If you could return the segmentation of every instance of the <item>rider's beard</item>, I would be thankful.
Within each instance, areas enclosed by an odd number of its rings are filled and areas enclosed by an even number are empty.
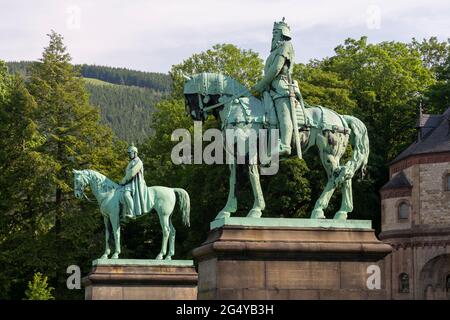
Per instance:
[[[275,48],[276,50],[277,43],[278,45],[278,40],[273,37],[272,39],[271,46],[271,50],[272,52]]]

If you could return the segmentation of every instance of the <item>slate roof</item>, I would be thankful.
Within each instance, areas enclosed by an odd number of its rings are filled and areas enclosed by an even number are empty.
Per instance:
[[[390,165],[408,157],[413,155],[431,153],[436,153],[450,151],[450,107],[441,115],[431,115],[423,114],[418,122],[418,125],[422,131],[422,139],[412,144],[395,158],[394,160],[389,163]]]
[[[410,188],[413,186],[412,185],[404,172],[405,171],[402,171],[396,175],[384,185],[381,189],[382,190],[394,189],[408,187],[406,188]]]

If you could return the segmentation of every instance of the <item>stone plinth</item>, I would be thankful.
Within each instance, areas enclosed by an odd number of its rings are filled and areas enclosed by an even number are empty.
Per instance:
[[[169,261],[153,260],[123,259],[98,259],[93,262],[93,270],[82,280],[85,287],[85,300],[192,300],[197,298],[197,275],[192,260],[173,260]]]
[[[198,263],[199,280],[198,287],[198,299],[386,299],[388,282],[384,274],[387,270],[382,259],[392,250],[390,246],[379,241],[371,228],[371,222],[354,220],[342,221],[306,219],[236,218],[221,219],[211,222],[211,230],[206,241],[192,252]],[[380,289],[371,290],[367,287],[368,269],[369,265],[377,265],[380,269]]]

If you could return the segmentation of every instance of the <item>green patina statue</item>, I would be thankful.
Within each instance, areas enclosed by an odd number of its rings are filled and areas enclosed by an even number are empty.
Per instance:
[[[291,117],[290,84],[290,74],[292,74],[295,58],[295,54],[291,41],[291,34],[289,26],[285,23],[283,17],[283,21],[274,23],[271,47],[271,52],[265,63],[264,76],[252,89],[263,94],[266,100],[272,100],[274,104],[279,126],[281,139],[279,155],[284,156],[291,154],[291,143],[293,131],[293,123]]]
[[[144,213],[149,212],[151,204],[147,199],[146,186],[144,178],[144,171],[143,164],[137,154],[139,152],[133,143],[128,149],[128,154],[130,161],[126,169],[126,174],[120,184],[124,186],[122,199],[125,205],[123,220],[126,218],[134,218],[140,216]]]
[[[116,260],[121,252],[120,245],[120,220],[125,221],[129,218],[134,219],[149,213],[153,210],[157,212],[161,225],[163,238],[160,253],[156,256],[157,260],[165,259],[170,261],[175,252],[175,231],[171,219],[178,195],[179,206],[182,212],[182,219],[185,225],[189,227],[190,205],[190,199],[188,194],[184,189],[159,186],[146,187],[144,178],[142,161],[137,157],[138,149],[131,145],[128,150],[128,155],[131,160],[126,169],[126,174],[119,185],[103,175],[93,170],[74,170],[74,192],[76,197],[80,199],[84,196],[88,199],[84,191],[88,185],[100,205],[100,211],[104,219],[105,231],[105,251],[100,259],[107,259],[110,254],[109,242],[110,238],[110,227],[113,234],[115,250],[111,258]]]
[[[303,100],[297,83],[291,79],[294,54],[290,40],[289,26],[284,21],[274,24],[271,56],[267,59],[264,78],[253,88],[263,93],[262,101],[253,96],[248,89],[230,77],[213,73],[204,73],[188,76],[184,86],[187,113],[195,120],[204,121],[210,113],[220,119],[222,132],[228,129],[240,132],[244,140],[251,136],[245,132],[258,129],[279,127],[281,132],[280,156],[291,154],[291,141],[294,134],[297,155],[302,158],[302,148],[305,152],[313,146],[317,146],[320,158],[327,174],[328,181],[324,190],[316,202],[311,215],[313,219],[325,219],[324,212],[334,191],[339,187],[342,191],[341,208],[334,214],[334,219],[345,220],[348,213],[353,210],[352,187],[352,178],[359,169],[364,173],[369,153],[369,141],[366,127],[358,118],[348,115],[341,115],[330,109],[319,106],[309,106]],[[249,163],[249,175],[254,197],[254,204],[247,217],[260,217],[265,204],[259,178],[258,165]],[[237,210],[236,187],[236,163],[232,162],[230,166],[229,191],[227,203],[215,219],[228,217]],[[349,142],[353,149],[352,157],[344,166],[340,162]]]

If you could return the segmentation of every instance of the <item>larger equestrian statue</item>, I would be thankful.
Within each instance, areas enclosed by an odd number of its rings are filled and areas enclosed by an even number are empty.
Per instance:
[[[280,132],[280,145],[278,150],[270,150],[280,156],[290,156],[292,139],[299,158],[313,146],[317,146],[320,158],[326,172],[328,180],[324,190],[316,202],[311,215],[312,219],[325,219],[324,213],[335,190],[340,187],[342,191],[341,208],[334,214],[334,219],[346,220],[348,213],[353,210],[352,187],[352,179],[358,170],[365,171],[369,153],[369,141],[366,126],[356,117],[349,115],[341,115],[330,109],[320,106],[309,106],[303,100],[297,82],[292,80],[292,72],[294,61],[294,55],[289,26],[283,21],[274,23],[271,53],[266,62],[264,78],[251,89],[262,93],[261,100],[252,95],[251,91],[230,76],[214,73],[202,73],[190,76],[185,75],[184,93],[187,113],[196,121],[205,121],[209,115],[213,115],[221,120],[221,129],[225,138],[225,130],[233,130],[243,132],[240,137],[251,137],[250,131],[268,128],[278,128]],[[257,163],[249,163],[249,175],[254,197],[254,204],[246,217],[261,217],[265,204],[260,182]],[[230,164],[229,191],[227,202],[224,207],[217,215],[216,219],[228,217],[237,210],[236,185],[236,161]],[[351,159],[344,164],[340,162],[350,142],[353,152]]]

